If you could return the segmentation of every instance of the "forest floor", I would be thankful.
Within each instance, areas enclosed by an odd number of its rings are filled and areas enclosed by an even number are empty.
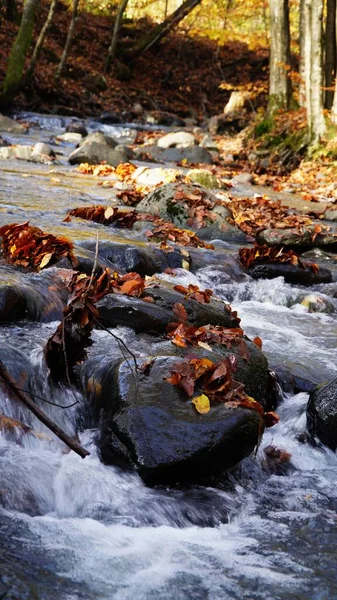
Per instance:
[[[222,112],[231,92],[218,87],[223,81],[234,86],[247,84],[252,81],[267,83],[268,51],[265,47],[251,52],[245,43],[234,42],[221,47],[211,40],[192,38],[183,32],[170,34],[158,47],[151,49],[130,64],[117,63],[105,77],[105,85],[102,76],[104,64],[111,37],[112,19],[80,12],[65,74],[59,87],[54,82],[55,73],[65,42],[71,14],[61,5],[47,36],[35,74],[32,85],[15,100],[18,108],[80,116],[98,115],[104,111],[119,113],[130,110],[135,103],[139,103],[147,110],[165,110],[183,117],[190,117],[200,120]],[[0,32],[0,80],[3,78],[10,49],[17,32],[17,26],[4,20]],[[121,47],[126,48],[148,30],[151,25],[146,19],[136,23],[126,23],[121,33]],[[48,6],[44,1],[38,13],[34,34],[34,43],[47,16]],[[31,59],[28,54],[27,65]]]
[[[55,74],[66,39],[70,15],[63,5],[59,7],[48,34],[32,82],[15,100],[14,109],[82,117],[97,116],[107,113],[118,120],[130,122],[139,118],[133,107],[141,105],[144,111],[140,118],[163,110],[205,127],[212,116],[221,114],[233,90],[248,89],[253,92],[246,110],[246,130],[242,132],[228,131],[213,136],[219,149],[219,166],[252,173],[256,184],[270,186],[277,192],[283,190],[302,194],[305,201],[337,202],[335,181],[337,173],[337,144],[332,137],[324,151],[310,160],[305,160],[305,149],[297,150],[296,145],[306,125],[304,111],[294,111],[281,114],[276,117],[272,130],[256,136],[256,131],[263,118],[263,110],[267,103],[268,75],[268,48],[249,49],[245,42],[231,42],[223,46],[204,38],[190,38],[186,32],[171,33],[162,43],[146,52],[131,63],[116,61],[109,73],[103,76],[104,62],[111,39],[112,22],[109,18],[80,12],[65,74],[57,86],[55,82]],[[17,33],[17,26],[4,20],[0,32],[0,82],[4,76],[10,48]],[[126,49],[152,26],[147,19],[136,22],[125,22],[120,37],[120,50]],[[48,4],[42,1],[34,32],[34,43],[47,16]],[[277,137],[282,141],[280,145],[273,144]],[[28,53],[27,68],[31,57]]]

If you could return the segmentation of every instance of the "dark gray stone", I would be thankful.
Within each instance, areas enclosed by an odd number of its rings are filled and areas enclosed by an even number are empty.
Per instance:
[[[317,436],[323,444],[327,446],[333,450],[337,450],[337,377],[322,386],[318,386],[310,395],[307,408],[307,424],[309,432],[312,436]]]
[[[99,443],[103,460],[108,463],[136,469],[147,483],[166,483],[200,479],[232,467],[253,451],[263,430],[263,424],[260,417],[255,411],[241,408],[231,409],[220,403],[216,403],[206,415],[198,414],[184,392],[179,388],[165,381],[170,374],[172,366],[181,360],[174,357],[158,357],[154,362],[149,374],[131,371],[129,361],[123,361],[106,373],[103,383],[100,406],[101,416]],[[137,360],[139,369],[146,360]]]

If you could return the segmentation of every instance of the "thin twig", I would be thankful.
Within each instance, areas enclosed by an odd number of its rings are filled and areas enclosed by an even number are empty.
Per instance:
[[[67,434],[42,411],[26,394],[19,390],[11,377],[2,361],[0,359],[0,375],[5,384],[12,392],[32,413],[60,439],[71,449],[84,458],[90,454],[87,450],[80,445],[77,441],[73,439]]]
[[[130,350],[126,345],[124,341],[114,334],[107,328],[101,324],[99,320],[95,317],[93,317],[94,321],[98,324],[100,328],[107,332],[129,353],[133,360],[135,368],[135,371],[138,372],[137,359],[136,357]],[[128,360],[122,351],[123,357],[128,363]]]
[[[58,404],[46,399],[47,398],[42,397],[27,390],[17,387],[18,390],[25,393],[29,394],[32,398],[36,398],[44,402],[59,408],[63,409],[67,409],[72,407],[78,404],[79,402],[77,399],[74,403],[64,406]],[[0,377],[4,383],[6,383],[2,376],[0,373]]]

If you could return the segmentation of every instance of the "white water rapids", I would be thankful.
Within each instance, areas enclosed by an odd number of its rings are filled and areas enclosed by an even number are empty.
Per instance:
[[[337,455],[325,448],[312,446],[297,439],[306,427],[305,409],[308,396],[302,393],[293,396],[287,394],[278,409],[280,423],[265,432],[256,456],[247,459],[232,473],[223,490],[196,488],[180,491],[146,488],[137,475],[103,465],[96,454],[93,431],[85,430],[80,441],[91,450],[91,455],[83,461],[73,453],[65,454],[60,444],[23,435],[20,446],[0,435],[0,479],[1,517],[15,526],[15,549],[20,548],[29,562],[32,558],[56,576],[57,586],[40,590],[37,582],[36,595],[4,595],[3,598],[42,598],[122,600],[258,599],[273,600],[304,599],[331,600],[337,597],[337,576],[335,570],[337,555],[336,527],[337,521]],[[337,370],[335,345],[337,322],[335,314],[309,313],[296,301],[299,291],[279,280],[221,286],[221,279],[209,271],[200,273],[199,286],[215,287],[218,294],[230,299],[242,318],[242,326],[249,336],[259,335],[263,341],[263,348],[271,362],[295,366],[302,373],[315,373],[320,379],[333,376]],[[47,397],[50,392],[41,372],[39,347],[56,326],[52,324],[30,326],[31,359],[41,389]],[[292,453],[290,468],[281,477],[268,468],[263,448],[271,444]],[[20,418],[41,432],[41,426],[1,394],[0,412]],[[141,342],[128,328],[119,328],[118,332],[135,354],[148,355],[148,342]],[[119,349],[107,333],[100,332],[94,335],[96,343],[115,352]],[[65,405],[74,401],[74,395],[60,390],[54,400]],[[4,334],[8,340],[20,341],[20,329],[12,327]],[[181,270],[177,283],[196,282],[195,276]],[[61,424],[76,417],[76,407],[62,412]],[[60,410],[49,406],[48,413],[59,420]]]

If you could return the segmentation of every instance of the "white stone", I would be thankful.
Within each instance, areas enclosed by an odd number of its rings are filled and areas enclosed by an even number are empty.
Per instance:
[[[157,140],[157,146],[166,149],[172,147],[182,148],[192,146],[195,144],[195,136],[191,133],[183,131],[179,131],[177,132],[173,132],[169,133],[162,137]]]

